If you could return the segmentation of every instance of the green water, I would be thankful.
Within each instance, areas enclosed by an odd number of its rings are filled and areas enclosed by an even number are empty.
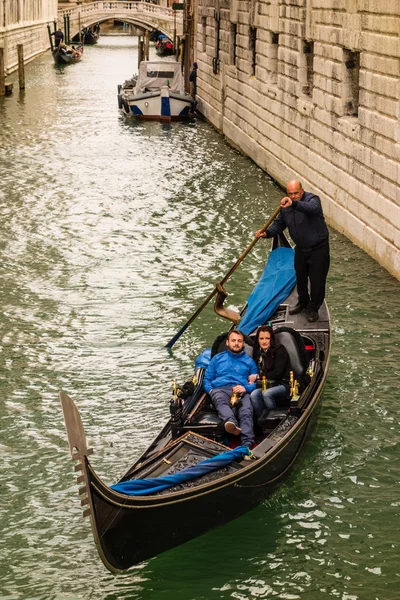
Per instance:
[[[327,295],[333,326],[334,341],[330,372],[315,432],[288,480],[268,502],[232,523],[117,576],[107,573],[97,554],[87,520],[83,520],[58,397],[59,390],[65,390],[78,402],[97,471],[106,482],[114,483],[146,447],[167,419],[171,380],[191,373],[194,357],[227,327],[208,306],[169,353],[162,346],[176,333],[249,244],[253,234],[277,206],[282,193],[267,175],[234,150],[205,122],[185,124],[133,123],[118,113],[116,86],[135,72],[138,51],[129,37],[102,37],[98,46],[87,48],[82,63],[58,69],[47,54],[26,67],[27,92],[0,100],[0,169],[1,327],[0,418],[1,485],[0,596],[3,600],[152,599],[171,600],[284,599],[397,600],[399,584],[399,382],[399,283],[344,237],[331,231],[332,262]],[[230,306],[242,306],[265,262],[269,244],[260,241],[227,285]]]

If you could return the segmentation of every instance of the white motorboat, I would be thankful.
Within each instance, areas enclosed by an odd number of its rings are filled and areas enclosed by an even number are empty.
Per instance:
[[[194,101],[193,97],[184,91],[184,83],[181,64],[176,61],[161,61],[144,61],[140,63],[138,75],[118,86],[118,104],[125,114],[141,119],[164,120],[168,121],[186,119],[192,117]]]

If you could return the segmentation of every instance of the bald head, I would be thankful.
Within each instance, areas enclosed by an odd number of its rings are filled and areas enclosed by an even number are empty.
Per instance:
[[[287,193],[289,197],[292,201],[295,200],[300,200],[304,193],[304,189],[303,191],[302,184],[297,180],[291,180],[287,185]]]

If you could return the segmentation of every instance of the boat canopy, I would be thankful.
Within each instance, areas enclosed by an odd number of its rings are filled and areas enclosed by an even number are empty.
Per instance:
[[[238,327],[243,333],[249,335],[258,327],[264,324],[274,314],[281,303],[288,297],[295,285],[296,281],[296,277],[294,267],[294,251],[292,248],[278,247],[271,252],[263,273],[248,299],[248,306],[244,316]]]
[[[136,85],[136,93],[143,93],[146,91],[156,91],[164,86],[168,86],[172,92],[183,93],[184,89],[182,72],[181,68],[181,64],[175,61],[144,61],[140,63],[139,69],[139,73]]]

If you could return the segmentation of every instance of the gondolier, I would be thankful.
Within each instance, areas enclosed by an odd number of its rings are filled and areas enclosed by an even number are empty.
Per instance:
[[[55,39],[55,45],[57,49],[64,40],[64,35],[61,29],[59,27],[59,29],[51,33],[51,35],[54,35]]]
[[[330,264],[329,241],[329,232],[324,217],[320,199],[316,194],[305,192],[300,181],[294,180],[287,184],[287,196],[281,199],[282,210],[274,222],[264,233],[257,231],[257,237],[273,237],[288,228],[291,237],[296,244],[295,253],[295,265],[298,300],[297,304],[290,310],[290,314],[294,315],[306,310],[308,322],[314,322],[318,320],[318,311],[324,300],[325,296],[326,280]],[[310,291],[307,283],[310,282]]]

